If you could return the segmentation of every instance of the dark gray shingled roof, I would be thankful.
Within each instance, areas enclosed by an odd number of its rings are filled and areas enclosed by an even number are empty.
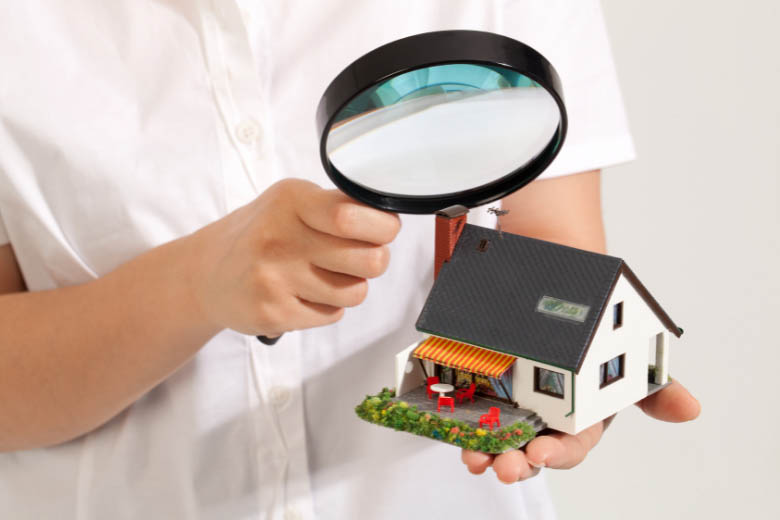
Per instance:
[[[449,262],[444,264],[417,321],[417,330],[539,361],[577,372],[583,360],[596,326],[600,319],[619,274],[623,273],[670,330],[678,336],[682,333],[620,258],[590,252],[482,227],[466,225]],[[591,307],[583,323],[544,314],[535,310],[543,295]],[[489,240],[485,252],[478,250],[481,240]]]

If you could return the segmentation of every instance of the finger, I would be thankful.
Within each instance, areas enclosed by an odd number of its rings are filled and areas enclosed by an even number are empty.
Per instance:
[[[375,209],[357,202],[337,190],[320,190],[307,193],[307,200],[302,202],[297,209],[298,215],[307,226],[318,231],[339,237],[367,242],[378,245],[383,245],[392,242],[400,229],[400,220],[397,215]]]
[[[555,469],[569,469],[581,463],[590,451],[598,442],[603,432],[603,423],[599,422],[576,435],[571,435],[563,433],[554,433],[537,437],[526,446],[526,454],[529,464],[540,467],[547,467]]]
[[[310,242],[311,251],[310,256],[313,264],[324,269],[331,271],[363,278],[376,278],[384,273],[389,263],[390,253],[388,246],[378,246],[366,242],[341,238],[323,233],[313,233]]]
[[[637,403],[640,409],[649,416],[659,420],[670,422],[683,422],[695,419],[701,413],[701,405],[688,391],[685,387],[676,380],[673,380],[669,385],[648,397]]]
[[[351,307],[361,304],[367,295],[368,285],[365,279],[326,270],[310,264],[309,269],[301,277],[295,290],[298,297],[310,303],[322,304],[334,307]]]
[[[299,330],[332,324],[339,320],[343,315],[344,309],[339,307],[307,301],[300,298],[293,298],[292,302],[286,306],[284,319],[285,329],[262,333],[269,337],[277,336],[293,330]]]
[[[468,450],[463,449],[461,455],[462,461],[467,467],[472,474],[482,474],[493,462],[495,456],[481,452]]]
[[[495,456],[493,463],[493,468],[499,480],[504,483],[509,484],[528,479],[538,474],[539,470],[533,467],[529,464],[524,452],[517,450],[513,450]]]

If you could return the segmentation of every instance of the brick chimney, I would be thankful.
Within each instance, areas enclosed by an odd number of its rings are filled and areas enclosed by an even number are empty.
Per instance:
[[[468,210],[465,206],[459,205],[455,205],[436,212],[435,221],[435,251],[434,280],[438,275],[440,270],[445,262],[449,261],[460,236],[466,224]]]

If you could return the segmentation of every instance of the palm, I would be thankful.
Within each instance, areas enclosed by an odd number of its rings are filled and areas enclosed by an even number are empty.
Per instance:
[[[524,451],[514,450],[496,456],[479,452],[463,450],[462,459],[471,473],[480,474],[492,465],[498,479],[505,483],[512,483],[535,476],[541,467],[548,467],[558,469],[569,469],[581,463],[589,452],[599,441],[611,418],[594,425],[576,435],[571,435],[557,432],[537,437],[526,446]],[[655,419],[670,422],[683,422],[695,419],[699,414],[701,408],[699,402],[678,382],[674,380],[669,386],[637,403],[644,413]]]

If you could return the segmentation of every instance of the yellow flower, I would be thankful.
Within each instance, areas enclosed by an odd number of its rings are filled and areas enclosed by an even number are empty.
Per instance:
[[[401,401],[397,404],[402,408],[408,408],[408,403],[404,401]]]
[[[379,419],[379,414],[376,412],[375,411],[372,415],[373,420],[375,420],[375,421]]]
[[[488,432],[480,428],[479,428],[475,430],[476,435],[482,437],[480,436],[485,436],[487,433]]]
[[[387,414],[387,410],[382,410],[381,414],[383,415],[383,416]]]

